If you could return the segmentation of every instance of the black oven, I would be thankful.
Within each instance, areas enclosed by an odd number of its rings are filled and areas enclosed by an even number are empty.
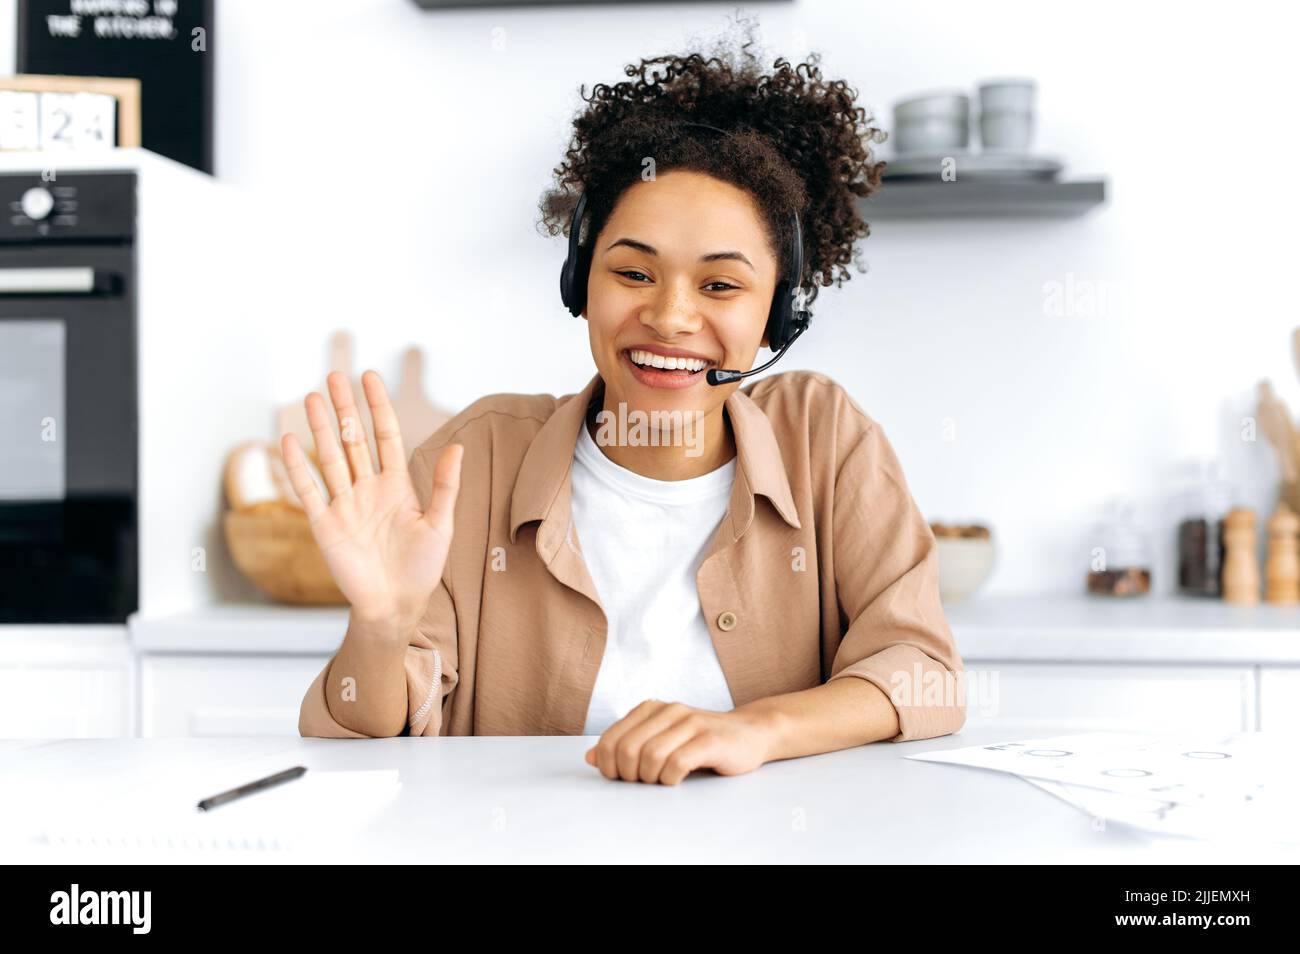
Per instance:
[[[0,605],[0,623],[122,623],[138,604],[138,441],[136,345],[136,173],[128,171],[64,172],[47,170],[24,174],[0,174]]]

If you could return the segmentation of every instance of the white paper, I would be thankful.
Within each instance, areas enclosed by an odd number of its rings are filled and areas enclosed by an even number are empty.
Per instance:
[[[1194,838],[1236,837],[1282,844],[1300,843],[1300,830],[1292,807],[1300,794],[1300,777],[1281,740],[1261,732],[1183,736],[1098,732],[1022,740],[911,755],[910,759],[970,766],[1014,774],[1095,817],[1155,833]]]
[[[262,776],[226,770],[222,784],[183,782],[154,787],[147,780],[70,794],[66,791],[45,793],[43,806],[30,804],[32,830],[40,840],[52,847],[163,850],[221,849],[264,851],[291,850],[350,837],[370,822],[400,791],[399,771],[326,771],[309,769],[303,776],[205,811],[197,810],[198,801]]]

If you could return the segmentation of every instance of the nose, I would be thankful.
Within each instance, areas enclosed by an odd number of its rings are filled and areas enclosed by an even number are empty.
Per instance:
[[[664,282],[655,298],[642,315],[642,322],[656,331],[661,338],[667,340],[697,332],[703,324],[703,318],[695,299],[694,290],[689,281]]]

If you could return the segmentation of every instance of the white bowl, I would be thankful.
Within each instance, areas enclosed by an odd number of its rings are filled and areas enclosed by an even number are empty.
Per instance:
[[[970,98],[963,93],[949,92],[921,95],[896,103],[894,107],[894,125],[890,141],[898,154],[938,153],[967,148],[970,140]]]
[[[979,588],[989,576],[995,561],[995,548],[992,538],[968,538],[936,537],[938,551],[940,596],[943,603],[952,603],[965,599]]]

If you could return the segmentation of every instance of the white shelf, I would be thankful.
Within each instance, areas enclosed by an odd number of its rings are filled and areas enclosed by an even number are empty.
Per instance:
[[[1102,204],[1106,195],[1106,181],[1102,179],[1073,181],[1024,179],[943,182],[935,172],[934,176],[922,178],[886,178],[876,196],[858,200],[858,213],[869,222],[895,218],[928,219],[975,217],[1007,217],[1078,216]]]

